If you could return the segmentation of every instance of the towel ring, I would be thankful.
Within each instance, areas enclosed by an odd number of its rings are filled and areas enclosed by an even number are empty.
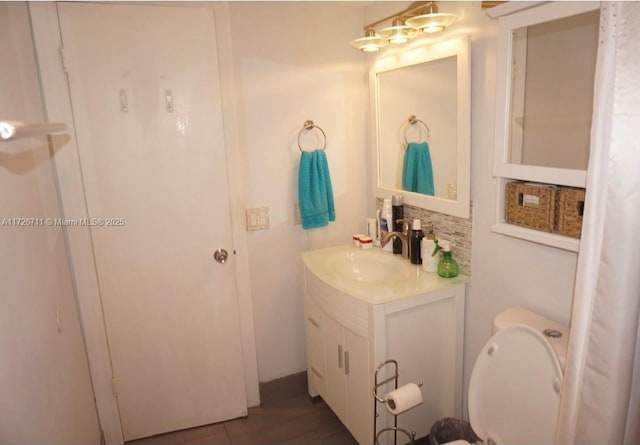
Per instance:
[[[423,121],[419,119],[417,119],[415,115],[411,115],[408,119],[406,124],[405,125],[403,133],[403,138],[405,143],[405,147],[408,143],[407,136],[407,130],[409,127],[409,125],[421,124],[426,130],[426,135],[427,133],[426,139],[422,142],[427,142],[430,138],[430,130],[427,124]]]
[[[301,152],[306,151],[301,148],[300,138],[304,130],[308,131],[313,129],[314,128],[318,129],[321,133],[324,139],[322,150],[326,150],[326,135],[324,131],[311,120],[306,120],[303,125],[303,128],[299,131],[297,139],[298,147]]]

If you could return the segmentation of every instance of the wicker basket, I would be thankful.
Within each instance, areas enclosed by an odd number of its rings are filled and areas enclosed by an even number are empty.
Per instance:
[[[549,232],[553,232],[555,228],[556,212],[557,186],[514,181],[506,184],[505,215],[506,222],[538,230]]]
[[[585,198],[585,189],[570,187],[560,187],[559,193],[558,216],[558,231],[560,234],[576,238],[580,238],[582,229],[583,213]]]

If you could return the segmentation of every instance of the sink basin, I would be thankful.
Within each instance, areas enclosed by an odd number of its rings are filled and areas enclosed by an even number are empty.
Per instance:
[[[350,280],[361,282],[378,284],[401,281],[408,279],[412,271],[399,261],[399,257],[377,250],[381,254],[375,254],[376,251],[355,250],[351,252],[340,253],[328,256],[326,267],[337,275],[346,280]]]
[[[327,285],[342,292],[372,304],[384,303],[398,299],[422,294],[454,284],[468,281],[467,277],[463,275],[453,278],[441,278],[436,274],[423,271],[421,265],[411,264],[409,260],[377,248],[362,250],[352,245],[345,245],[336,247],[303,252],[302,256],[307,272],[312,274]]]

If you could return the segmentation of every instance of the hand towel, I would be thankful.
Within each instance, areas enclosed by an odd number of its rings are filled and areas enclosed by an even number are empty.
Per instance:
[[[301,157],[299,171],[298,184],[299,206],[302,225],[303,229],[310,229],[322,227],[328,225],[328,221],[335,221],[335,213],[333,193],[327,159],[324,150],[318,149],[310,152],[303,151]]]
[[[434,195],[433,170],[430,155],[429,146],[427,142],[410,142],[405,151],[403,166],[403,172],[402,183],[404,190],[430,195]]]

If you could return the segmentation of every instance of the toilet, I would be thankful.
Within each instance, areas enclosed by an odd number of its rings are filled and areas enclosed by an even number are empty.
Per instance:
[[[485,444],[553,444],[554,439],[568,339],[568,327],[543,317],[521,307],[514,307],[501,312],[493,319],[493,335],[480,352],[473,369],[469,386],[468,405],[469,420],[473,431]],[[468,444],[463,440],[456,440],[448,445]]]

